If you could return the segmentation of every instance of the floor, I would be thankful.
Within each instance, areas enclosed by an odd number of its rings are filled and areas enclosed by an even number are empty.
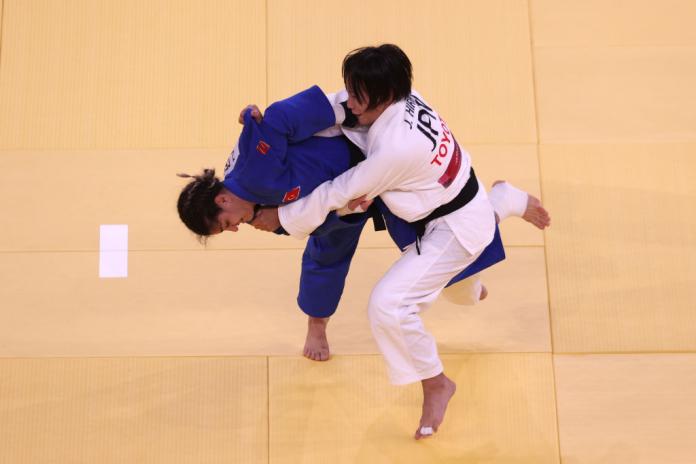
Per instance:
[[[568,0],[355,1],[350,4],[307,0],[104,0],[0,0],[0,352],[0,464],[51,463],[335,463],[696,464],[696,147],[696,3],[689,0],[576,1]],[[458,388],[438,436],[418,443],[411,438],[420,414],[420,386],[391,387],[367,324],[365,306],[371,287],[398,255],[384,234],[365,231],[338,311],[328,327],[333,359],[317,364],[300,356],[307,322],[295,303],[303,242],[247,229],[200,244],[178,221],[174,204],[183,183],[174,173],[222,166],[240,130],[236,115],[249,102],[263,106],[316,83],[329,91],[341,88],[341,58],[354,47],[383,42],[397,42],[414,61],[415,86],[440,112],[471,155],[478,175],[488,184],[503,178],[540,197],[552,215],[552,226],[543,234],[515,217],[501,224],[508,259],[483,274],[490,298],[471,308],[440,301],[423,317]],[[99,225],[128,224],[128,278],[99,278]]]

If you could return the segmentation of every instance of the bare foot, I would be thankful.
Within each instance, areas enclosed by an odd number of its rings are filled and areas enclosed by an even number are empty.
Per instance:
[[[486,287],[483,285],[482,284],[481,289],[479,300],[480,301],[484,300],[488,296],[488,292]]]
[[[541,204],[540,200],[532,195],[528,194],[527,207],[522,217],[526,221],[543,230],[550,225],[550,217],[547,211]]]
[[[326,361],[330,358],[329,346],[326,334],[326,327],[330,318],[319,318],[309,317],[308,324],[308,329],[303,354],[307,358],[317,361]]]
[[[503,217],[514,216],[520,216],[526,221],[543,230],[550,225],[550,217],[548,212],[542,205],[539,199],[515,187],[508,183],[508,188],[496,196],[496,201],[493,200],[493,196],[496,195],[493,191],[496,185],[507,182],[503,180],[497,180],[492,184],[491,201],[496,209],[496,222],[500,223],[500,218],[498,215],[497,208],[503,208]],[[521,210],[522,205],[525,209],[522,214]],[[526,204],[521,204],[526,198]]]
[[[422,381],[423,393],[423,398],[422,415],[420,421],[419,427],[415,434],[414,438],[417,440],[428,437],[437,431],[444,418],[449,401],[456,391],[456,384],[442,373],[437,376]]]

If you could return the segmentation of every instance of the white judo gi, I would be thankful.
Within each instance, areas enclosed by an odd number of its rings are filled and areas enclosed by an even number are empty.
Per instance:
[[[442,118],[414,91],[407,99],[391,104],[366,131],[344,129],[345,134],[365,152],[366,159],[336,178],[319,186],[307,197],[279,208],[279,219],[284,229],[292,236],[304,238],[323,222],[327,214],[346,205],[351,200],[367,194],[368,200],[379,195],[392,212],[406,221],[412,222],[426,217],[436,208],[454,200],[470,177],[471,156],[459,146]],[[484,187],[481,183],[474,198],[458,210],[429,222],[420,244],[420,255],[414,246],[409,247],[375,286],[369,300],[368,313],[372,331],[387,364],[391,381],[396,384],[405,384],[431,378],[443,372],[434,338],[425,330],[419,313],[431,305],[451,278],[474,261],[492,240],[495,232],[495,216]]]

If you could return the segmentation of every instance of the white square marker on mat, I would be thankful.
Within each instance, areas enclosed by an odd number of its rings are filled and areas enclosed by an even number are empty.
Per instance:
[[[122,278],[127,277],[128,267],[128,225],[100,225],[100,243],[99,266],[99,278]]]

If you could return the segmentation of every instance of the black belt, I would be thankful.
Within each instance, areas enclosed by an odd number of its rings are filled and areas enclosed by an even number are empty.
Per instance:
[[[412,222],[416,230],[416,246],[418,254],[420,254],[420,242],[425,232],[426,227],[429,222],[435,219],[451,213],[461,208],[471,201],[475,197],[478,192],[479,184],[472,167],[470,170],[470,176],[466,184],[455,198],[449,202],[437,208],[426,217],[416,221]]]
[[[375,231],[386,230],[386,225],[383,217],[376,204],[373,202],[366,212],[373,221]],[[351,168],[355,166],[366,158],[365,156],[356,145],[351,142],[345,135],[344,138],[348,145],[350,156],[350,166]]]

